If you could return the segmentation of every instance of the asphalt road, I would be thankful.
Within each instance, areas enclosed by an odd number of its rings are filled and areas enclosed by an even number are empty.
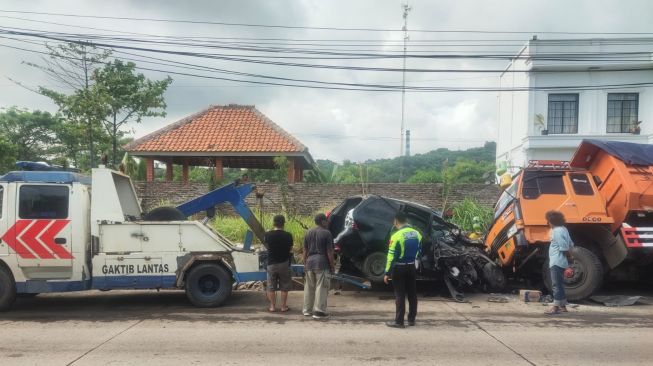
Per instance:
[[[236,291],[225,306],[217,309],[198,309],[189,305],[181,292],[114,291],[48,295],[19,300],[12,312],[0,314],[0,365],[91,365],[284,364],[417,364],[440,365],[463,364],[504,365],[638,365],[650,365],[653,358],[653,305],[641,305],[621,308],[581,305],[570,313],[552,318],[543,315],[544,307],[539,304],[525,304],[512,297],[508,303],[489,303],[485,294],[473,295],[470,303],[454,303],[440,297],[420,298],[418,326],[405,329],[391,329],[382,324],[391,317],[394,306],[390,293],[350,292],[329,296],[331,316],[329,321],[315,321],[301,316],[301,292],[292,292],[290,299],[291,313],[267,313],[262,292]]]

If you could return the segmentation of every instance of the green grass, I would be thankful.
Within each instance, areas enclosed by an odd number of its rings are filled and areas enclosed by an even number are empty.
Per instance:
[[[488,206],[482,205],[472,198],[466,198],[462,201],[454,206],[454,214],[450,221],[466,231],[478,231],[485,232],[489,227],[493,218],[493,208]],[[477,224],[476,229],[474,226],[475,222]]]
[[[244,242],[245,234],[249,228],[243,219],[239,216],[220,215],[216,217],[212,223],[212,227],[233,242],[240,243]],[[307,230],[314,226],[313,220],[313,216],[296,216],[290,217],[286,215],[286,219],[285,230],[289,232],[293,237],[294,246],[293,248],[295,253],[301,253],[304,235]],[[275,214],[264,214],[261,222],[265,230],[271,230],[273,226],[272,221]],[[255,237],[254,244],[261,244]],[[260,215],[256,215],[260,220]]]

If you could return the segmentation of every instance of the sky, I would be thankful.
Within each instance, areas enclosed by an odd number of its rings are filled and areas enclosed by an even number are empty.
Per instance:
[[[163,36],[188,37],[253,38],[251,45],[265,44],[264,38],[283,39],[281,47],[290,47],[401,54],[402,31],[368,31],[372,29],[400,30],[403,24],[401,1],[389,0],[274,0],[251,0],[229,1],[194,0],[171,2],[144,0],[90,0],[36,1],[3,0],[0,5],[0,27],[59,32],[122,35],[126,32]],[[388,92],[311,89],[251,84],[176,75],[171,75],[174,81],[166,93],[167,117],[144,120],[141,124],[130,124],[126,129],[139,137],[212,105],[240,104],[253,105],[305,144],[315,159],[362,161],[399,156],[402,97],[399,91]],[[538,1],[524,0],[424,0],[408,2],[412,9],[408,16],[408,52],[428,54],[467,53],[489,53],[514,54],[536,33],[539,39],[598,37],[578,34],[560,35],[545,32],[653,32],[650,16],[653,12],[653,1],[559,0]],[[409,92],[405,96],[405,126],[412,131],[411,153],[423,153],[438,148],[463,149],[480,145],[497,137],[497,92]],[[15,79],[30,88],[51,83],[45,75],[23,63],[39,61],[40,55],[6,47],[10,46],[43,51],[42,46],[0,37],[0,107],[16,106],[57,112],[50,100],[10,81]],[[276,77],[347,83],[402,85],[402,72],[393,72],[305,68],[164,55],[166,59],[240,72],[272,75]],[[406,86],[497,87],[499,73],[419,73],[407,72]],[[406,67],[455,70],[504,69],[507,60],[433,59],[408,58]],[[1,12],[6,10],[108,16],[291,26],[291,28],[238,26],[72,17]],[[389,59],[307,60],[283,60],[289,62],[402,69],[402,58]],[[418,30],[524,32],[520,33],[456,33],[422,32]],[[362,28],[366,31],[305,29],[300,27]],[[164,78],[166,73],[140,70],[152,79]],[[196,72],[178,67],[167,67],[176,72]],[[210,50],[239,55],[242,51]],[[228,77],[224,74],[201,72],[205,75]],[[146,46],[177,51],[174,47]],[[101,28],[107,31],[91,30],[79,27]],[[260,61],[276,55],[267,53]],[[139,66],[154,66],[136,62]]]

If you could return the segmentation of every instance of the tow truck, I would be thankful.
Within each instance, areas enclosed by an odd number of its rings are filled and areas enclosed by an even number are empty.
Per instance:
[[[255,189],[253,184],[231,183],[180,205],[143,213],[131,180],[126,174],[102,166],[92,169],[91,178],[75,172],[51,170],[41,164],[20,163],[32,170],[10,172],[0,178],[0,310],[9,310],[18,294],[32,294],[91,290],[136,289],[184,289],[190,303],[200,307],[220,306],[231,294],[233,283],[260,280],[265,280],[266,251],[252,248],[253,234],[263,243],[263,228],[245,202],[245,197]],[[215,213],[215,205],[229,202],[250,227],[243,246],[237,246],[206,224]],[[186,218],[202,211],[207,211],[207,218],[202,222]],[[296,276],[303,273],[302,265],[292,265]],[[349,278],[343,277],[344,281],[352,282]]]

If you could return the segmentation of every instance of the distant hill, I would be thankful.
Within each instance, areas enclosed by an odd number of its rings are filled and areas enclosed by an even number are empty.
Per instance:
[[[496,142],[486,142],[484,146],[465,150],[454,151],[442,148],[425,153],[403,158],[403,176],[401,172],[401,158],[368,160],[362,163],[353,163],[347,160],[341,164],[328,160],[317,160],[318,173],[307,172],[306,181],[321,181],[335,183],[357,183],[362,181],[374,183],[399,182],[411,182],[418,183],[441,182],[443,178],[443,171],[448,171],[458,182],[483,182],[493,179],[489,177],[495,171],[495,160]]]

